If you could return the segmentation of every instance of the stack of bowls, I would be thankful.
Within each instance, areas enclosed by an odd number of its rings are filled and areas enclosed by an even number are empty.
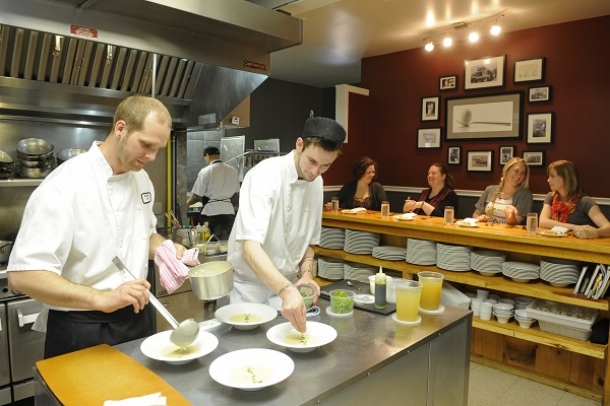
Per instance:
[[[57,165],[59,165],[71,158],[82,153],[86,152],[88,150],[82,149],[70,148],[72,149],[65,149],[61,151],[57,154]]]
[[[494,304],[493,305],[493,314],[497,319],[499,323],[506,324],[514,315],[514,305],[507,303],[499,302]]]
[[[18,160],[17,167],[17,172],[21,177],[28,178],[44,178],[52,171],[55,166],[55,158],[53,154],[54,146],[46,140],[33,138],[19,140],[16,147]]]
[[[514,298],[515,304],[516,309],[525,309],[531,302],[535,300],[535,298],[526,296],[518,296]]]
[[[14,163],[13,159],[9,154],[5,152],[0,150],[0,179],[7,179],[13,174],[14,168]]]
[[[535,322],[535,319],[528,317],[527,312],[525,309],[517,309],[515,312],[514,316],[518,323],[521,328],[530,328],[533,322]]]

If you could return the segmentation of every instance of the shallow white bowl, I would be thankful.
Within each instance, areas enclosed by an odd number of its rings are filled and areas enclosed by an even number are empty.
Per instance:
[[[267,305],[254,303],[234,303],[218,308],[215,313],[216,318],[223,323],[231,325],[240,330],[248,330],[253,329],[261,325],[274,319],[278,314],[276,310],[272,307]],[[248,322],[242,322],[230,320],[232,317],[243,314],[249,314],[256,317],[256,319]]]
[[[141,343],[140,348],[143,354],[152,359],[165,362],[176,365],[185,364],[210,353],[218,346],[219,342],[216,336],[205,331],[199,331],[197,338],[194,343],[188,346],[185,352],[181,353],[179,348],[170,342],[170,337],[172,330],[161,332],[147,338]]]
[[[516,309],[514,313],[515,315],[515,317],[525,318],[529,318],[525,309]]]
[[[494,315],[497,319],[499,323],[503,324],[507,324],[511,317],[512,316],[505,315],[501,315],[494,313]]]
[[[531,327],[531,325],[536,321],[533,319],[530,321],[529,321],[517,319],[517,323],[518,322],[520,327],[526,329]]]
[[[496,311],[508,312],[512,312],[514,308],[514,305],[508,303],[504,303],[500,302],[501,303],[497,303],[493,304],[493,309]]]
[[[300,334],[289,322],[277,325],[268,330],[266,335],[269,340],[275,344],[285,347],[294,352],[310,352],[321,346],[325,345],[335,340],[337,336],[337,332],[333,327],[323,323],[308,321],[306,325],[307,330],[304,334],[306,339],[306,343],[298,343],[300,342],[290,343],[290,338]]]

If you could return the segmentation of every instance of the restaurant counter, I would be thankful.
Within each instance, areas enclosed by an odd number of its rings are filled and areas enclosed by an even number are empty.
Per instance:
[[[266,338],[266,332],[275,325],[288,322],[281,316],[252,330],[239,330],[223,324],[207,330],[219,338],[219,346],[211,353],[184,365],[172,365],[147,358],[140,350],[141,339],[126,343],[115,347],[158,375],[176,389],[194,405],[318,405],[375,404],[383,398],[383,404],[422,404],[468,406],[468,394],[472,312],[462,308],[447,306],[441,315],[421,315],[422,323],[416,326],[398,325],[391,317],[355,309],[351,317],[329,317],[324,310],[330,305],[326,299],[320,299],[321,314],[307,319],[333,326],[339,334],[333,342],[306,353],[297,353],[274,344]],[[223,386],[210,377],[208,369],[213,360],[228,352],[247,348],[267,348],[285,353],[295,361],[295,370],[285,381],[258,391],[248,392]],[[36,405],[60,405],[36,370]]]

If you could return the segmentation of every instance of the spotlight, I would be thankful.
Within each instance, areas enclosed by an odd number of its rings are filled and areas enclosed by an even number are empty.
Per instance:
[[[450,47],[452,44],[452,38],[447,35],[443,40],[443,45],[446,47]]]
[[[490,31],[491,35],[492,35],[496,36],[500,34],[501,30],[501,27],[497,24],[497,20],[491,28]]]
[[[430,52],[434,49],[434,45],[433,44],[429,39],[425,46],[425,50],[428,52]]]
[[[477,31],[472,31],[469,35],[469,41],[474,43],[475,41],[476,43],[479,39],[479,35]]]

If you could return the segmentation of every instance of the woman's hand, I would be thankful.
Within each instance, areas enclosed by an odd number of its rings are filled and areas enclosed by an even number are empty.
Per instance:
[[[326,203],[324,205],[324,210],[332,210],[332,203],[330,202]]]
[[[406,199],[404,204],[403,207],[403,213],[410,212],[412,212],[420,207],[418,207],[418,202],[410,199]]]
[[[598,236],[598,229],[589,225],[584,225],[582,226],[577,226],[573,228],[573,235],[578,238],[586,239],[590,239],[597,238]]]
[[[488,215],[484,214],[482,214],[477,217],[478,221],[483,222],[489,222],[490,219]]]

